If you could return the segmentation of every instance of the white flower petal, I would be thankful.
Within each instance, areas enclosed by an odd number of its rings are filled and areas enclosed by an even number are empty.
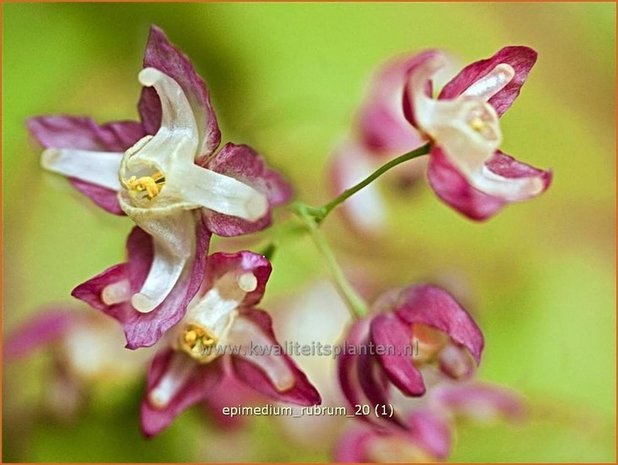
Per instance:
[[[143,313],[147,313],[153,310],[165,300],[180,278],[183,272],[190,272],[188,265],[191,259],[195,246],[195,220],[193,214],[188,210],[175,215],[161,218],[152,218],[146,214],[140,215],[134,219],[140,227],[153,236],[154,248],[154,258],[148,275],[140,292],[132,296],[132,304],[135,309]]]
[[[103,187],[116,191],[119,191],[121,187],[118,176],[118,172],[121,162],[123,154],[112,152],[100,152],[72,149],[63,149],[49,148],[44,151],[41,158],[41,164],[44,169],[69,177],[75,178]]]
[[[194,164],[184,165],[176,165],[168,176],[168,185],[166,186],[170,191],[178,189],[181,196],[186,202],[204,207],[223,214],[239,217],[253,222],[265,215],[268,210],[268,201],[265,195],[253,188],[233,178],[206,169]]]

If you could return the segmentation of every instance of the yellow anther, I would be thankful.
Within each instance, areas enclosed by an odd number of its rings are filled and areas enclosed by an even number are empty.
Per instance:
[[[179,345],[182,350],[195,359],[199,361],[206,362],[211,360],[213,353],[212,349],[218,343],[218,338],[207,328],[197,324],[188,324],[180,336],[179,341]]]
[[[470,122],[470,127],[474,130],[478,132],[480,132],[485,128],[486,124],[480,117],[474,117]]]
[[[197,334],[195,331],[191,330],[184,333],[184,341],[188,344],[193,344],[196,342],[197,338]]]
[[[122,181],[126,188],[132,193],[137,193],[146,192],[146,196],[150,201],[158,195],[159,195],[165,183],[165,177],[160,171],[150,176],[145,176],[138,178],[136,176],[132,176],[127,180],[123,179]]]

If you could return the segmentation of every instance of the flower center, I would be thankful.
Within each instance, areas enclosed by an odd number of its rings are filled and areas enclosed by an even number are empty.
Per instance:
[[[162,172],[158,171],[150,176],[144,176],[138,177],[134,175],[128,179],[122,178],[122,182],[128,191],[132,198],[142,199],[146,198],[151,200],[158,196],[165,185],[165,176]]]
[[[218,337],[207,327],[194,323],[189,323],[179,336],[179,348],[193,358],[202,362],[212,360],[213,350],[218,341]]]
[[[237,317],[239,312],[238,308],[248,293],[255,291],[258,286],[257,277],[250,271],[243,272],[229,271],[215,281],[213,287],[200,298],[192,303],[179,327],[174,345],[176,349],[184,352],[200,363],[209,363],[219,356],[228,353],[224,350],[216,350],[217,346],[225,346],[228,342],[228,334]]]
[[[413,362],[417,365],[427,364],[437,360],[439,355],[448,342],[448,336],[441,331],[432,327],[420,324],[414,324],[412,331],[412,345],[416,350],[413,357]]]
[[[488,104],[479,102],[477,105],[473,105],[466,116],[465,120],[468,126],[483,137],[486,141],[491,142],[499,141],[500,137],[500,132],[498,123]]]

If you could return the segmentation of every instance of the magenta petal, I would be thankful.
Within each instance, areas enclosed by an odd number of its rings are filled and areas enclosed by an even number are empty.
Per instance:
[[[149,369],[146,394],[146,398],[142,401],[141,410],[141,427],[145,436],[151,437],[161,432],[183,411],[207,397],[219,381],[221,374],[221,370],[218,361],[208,364],[194,363],[195,367],[180,384],[166,408],[157,408],[149,401],[148,396],[157,385],[163,376],[167,374],[171,367],[174,357],[182,357],[189,358],[185,354],[171,349],[166,349],[156,355]]]
[[[481,221],[488,219],[497,213],[505,206],[514,201],[486,194],[473,187],[457,170],[449,161],[443,152],[439,147],[433,146],[431,153],[428,171],[428,178],[431,186],[440,199],[470,219]],[[545,191],[551,185],[552,175],[551,171],[544,171],[518,161],[499,151],[485,164],[491,171],[503,177],[514,179],[526,177],[539,177],[545,187],[539,194]],[[521,198],[520,201],[528,198]]]
[[[465,347],[471,353],[478,365],[484,345],[484,340],[481,331],[466,310],[446,291],[436,286],[424,284],[408,287],[402,290],[394,309],[397,314],[406,325],[423,324],[436,328],[444,332],[455,342]]]
[[[110,152],[124,152],[145,135],[143,128],[139,123],[130,121],[115,122],[99,125],[90,118],[86,117],[80,117],[54,115],[50,116],[31,117],[26,123],[30,132],[44,148],[63,148]]]
[[[125,305],[124,303],[112,306],[105,304],[102,299],[102,292],[108,286],[119,282],[125,279],[128,279],[127,264],[123,263],[111,267],[73,289],[71,295],[76,298],[83,301],[95,309],[102,311],[112,316],[116,314],[114,310],[116,307]]]
[[[143,63],[144,68],[151,67],[158,69],[176,81],[184,91],[194,113],[200,136],[199,155],[207,156],[213,153],[220,143],[221,136],[215,113],[211,104],[209,92],[203,79],[199,76],[189,58],[172,44],[161,29],[155,25],[151,26]],[[142,94],[138,105],[143,124],[147,133],[154,135],[159,128],[161,121],[161,107],[159,97],[153,88],[147,87],[142,90]]]
[[[124,152],[146,134],[138,122],[115,122],[99,125],[89,118],[83,117],[59,116],[44,116],[31,118],[27,122],[27,126],[30,132],[44,148],[62,148],[110,152]],[[117,199],[117,195],[115,191],[74,178],[68,178],[75,188],[88,197],[99,206],[111,213],[124,216]]]
[[[106,286],[125,279],[129,279],[132,293],[139,292],[146,278],[153,258],[152,238],[138,227],[134,228],[127,241],[128,257],[127,263],[115,266],[75,288],[72,295],[86,302],[117,320],[123,325],[128,349],[152,346],[174,325],[184,316],[188,305],[199,289],[204,279],[206,257],[210,236],[202,222],[198,222],[196,229],[196,252],[190,273],[184,273],[170,293],[162,303],[150,313],[141,313],[135,310],[129,301],[107,306],[101,299],[101,293]]]
[[[398,155],[414,149],[422,143],[422,136],[411,127],[404,114],[404,109],[403,105],[406,86],[411,72],[430,55],[424,54],[400,57],[386,64],[375,77],[366,100],[361,109],[358,118],[358,124],[361,138],[368,148],[377,155],[384,154]]]
[[[537,59],[537,53],[533,49],[523,46],[510,46],[502,49],[490,58],[474,62],[466,67],[443,88],[438,99],[453,99],[461,94],[474,83],[486,75],[498,65],[504,63],[513,67],[515,71],[515,76],[506,86],[487,101],[495,108],[498,115],[502,115],[511,105],[519,93],[521,88],[525,82],[530,71]]]
[[[453,441],[451,428],[447,420],[442,416],[428,409],[419,409],[412,412],[408,418],[408,425],[413,441],[438,459],[445,460],[450,454]]]
[[[241,251],[234,253],[227,253],[221,252],[210,255],[207,260],[205,275],[205,288],[208,289],[212,288],[216,280],[220,278],[228,272],[234,272],[239,273],[248,272],[253,273],[257,280],[257,286],[254,291],[247,293],[241,305],[246,306],[252,306],[257,304],[262,298],[264,294],[266,285],[272,270],[271,264],[264,256],[248,251]]]
[[[204,167],[211,170],[236,179],[266,195],[270,208],[286,203],[292,198],[293,190],[287,181],[277,172],[268,167],[265,161],[257,152],[247,145],[236,145],[232,143],[228,143],[216,154],[204,162]],[[272,220],[271,211],[256,221],[250,222],[240,218],[206,210],[204,215],[209,229],[215,234],[228,237],[251,233],[261,230],[269,226]]]
[[[380,365],[374,356],[366,354],[357,355],[358,359],[358,376],[359,384],[372,406],[379,405],[388,405],[389,399],[387,388],[387,380],[380,368]]]
[[[337,364],[337,372],[340,385],[344,395],[351,406],[360,405],[366,402],[364,393],[360,386],[360,382],[358,378],[358,355],[356,355],[360,349],[361,345],[365,345],[368,341],[370,320],[369,318],[359,320],[355,321],[349,330],[347,338],[345,342],[345,351],[338,357]]]
[[[370,461],[370,459],[367,455],[367,447],[372,440],[378,435],[377,431],[370,428],[362,428],[358,426],[347,431],[343,434],[336,447],[334,453],[334,461],[338,463],[360,463]]]
[[[371,321],[371,334],[373,342],[381,348],[381,352],[377,352],[380,362],[390,381],[394,384],[405,394],[409,396],[422,396],[425,392],[425,387],[421,373],[414,365],[412,360],[411,343],[412,338],[411,325],[407,325],[393,315],[389,314],[380,314]]]
[[[34,350],[42,346],[46,345],[63,337],[79,320],[80,316],[77,312],[73,312],[67,305],[63,307],[51,307],[36,314],[15,330],[8,336],[4,344],[4,350],[3,354],[6,360],[9,360],[25,356]]]
[[[523,163],[508,155],[498,150],[491,159],[486,162],[487,168],[494,173],[508,179],[515,179],[537,177],[542,180],[544,188],[538,195],[548,189],[551,184],[552,178],[552,172],[539,169],[527,164]],[[530,197],[524,197],[516,200],[525,200]]]
[[[281,357],[295,378],[295,384],[286,391],[280,392],[262,369],[247,359],[236,356],[232,356],[232,362],[236,376],[253,389],[275,400],[287,403],[308,406],[321,404],[321,398],[319,393],[296,364],[283,350],[276,339],[273,331],[271,317],[265,312],[256,308],[242,313],[239,318],[246,318],[258,326],[269,340],[270,346],[273,350],[272,354],[262,356],[269,357]]]
[[[496,214],[507,204],[505,200],[482,193],[470,185],[468,181],[453,167],[439,147],[433,147],[430,158],[428,169],[428,179],[431,186],[440,199],[470,219],[480,221],[485,220]]]
[[[117,192],[76,178],[69,178],[69,182],[80,192],[84,195],[88,197],[97,205],[110,213],[121,216],[125,215],[118,201]]]

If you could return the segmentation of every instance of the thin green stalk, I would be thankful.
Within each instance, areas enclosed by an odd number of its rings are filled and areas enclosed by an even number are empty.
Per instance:
[[[312,240],[324,258],[340,293],[345,300],[351,313],[354,318],[361,318],[367,314],[368,310],[367,306],[363,299],[359,296],[346,278],[338,263],[335,258],[331,249],[312,214],[308,212],[305,205],[298,205],[296,211],[305,224]]]
[[[430,145],[427,144],[417,149],[397,157],[383,165],[366,178],[357,184],[347,189],[337,197],[320,207],[311,207],[307,206],[308,213],[314,217],[318,224],[325,219],[331,211],[350,197],[371,183],[385,173],[396,166],[407,161],[429,153]]]

